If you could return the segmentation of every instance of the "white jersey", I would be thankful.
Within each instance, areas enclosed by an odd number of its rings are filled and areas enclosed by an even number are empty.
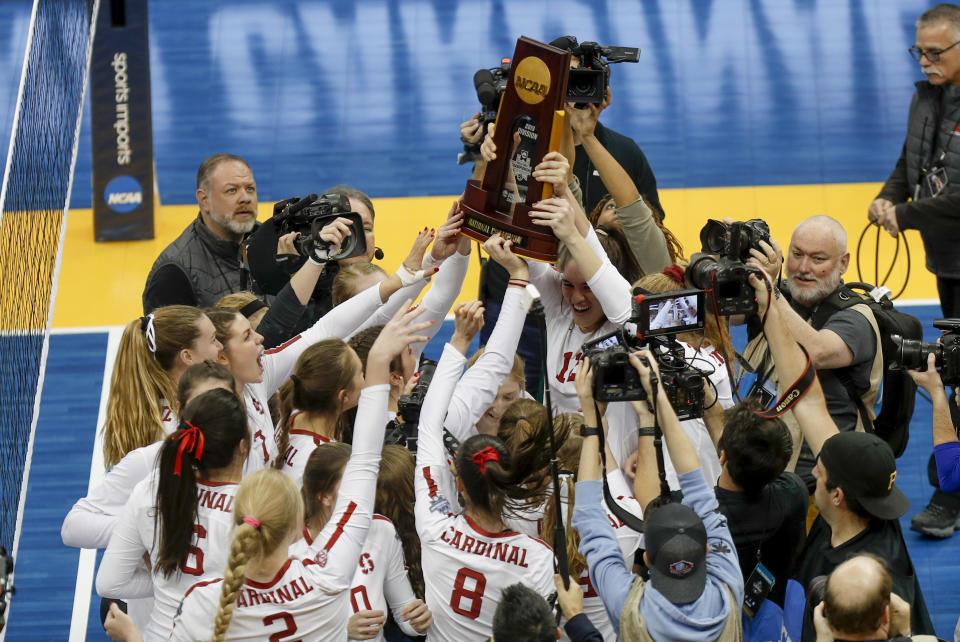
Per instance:
[[[451,477],[442,444],[442,421],[465,358],[448,343],[444,350],[422,408],[417,457],[415,515],[421,545],[427,604],[434,616],[434,623],[428,632],[428,640],[482,640],[491,636],[493,616],[504,588],[519,581],[545,597],[554,591],[553,576],[553,552],[543,541],[512,531],[493,533],[486,531],[466,515],[449,514],[450,500],[441,494],[440,480]]]
[[[139,483],[148,477],[155,468],[157,457],[164,442],[158,442],[131,451],[106,473],[103,479],[89,491],[87,496],[77,501],[66,516],[62,525],[61,535],[64,545],[81,548],[106,548],[118,519],[134,488]]]
[[[514,365],[514,358],[527,313],[534,300],[525,288],[507,288],[499,316],[482,354],[460,379],[453,394],[443,426],[461,442],[476,433],[475,425],[495,400],[500,387],[508,377]]]
[[[605,642],[615,642],[618,638],[601,599],[590,582],[588,571],[586,568],[578,579],[584,593],[583,610],[591,622],[603,636]],[[613,514],[605,503],[604,507],[616,537],[628,569],[633,567],[634,555],[637,550],[643,547],[643,535],[627,526]],[[621,472],[617,470],[606,473],[610,491],[618,505],[638,517],[642,519],[642,509],[637,500],[633,497]],[[562,488],[565,526],[571,529],[566,492],[566,485]],[[564,633],[563,640],[568,639]]]
[[[244,468],[244,475],[271,466],[278,456],[278,437],[269,412],[267,402],[292,372],[299,357],[310,346],[326,338],[344,338],[381,306],[379,283],[335,307],[308,329],[277,347],[265,351],[261,359],[263,370],[263,380],[259,383],[246,384],[243,388],[243,397],[246,405],[248,424],[252,440],[251,447]]]
[[[379,610],[386,613],[389,605],[393,613],[394,619],[406,634],[412,636],[420,635],[403,618],[403,607],[416,598],[411,587],[404,561],[402,544],[391,521],[385,516],[374,514],[353,578],[349,596],[351,614],[364,610]],[[303,537],[290,547],[291,557],[304,556],[313,542],[308,529],[304,526]],[[384,641],[382,628],[379,635],[370,639]]]
[[[319,640],[346,641],[348,593],[342,590],[332,592],[324,583],[324,575],[316,562],[309,559],[301,560],[290,558],[270,582],[258,582],[247,579],[238,592],[238,598],[226,636],[227,640],[258,642],[266,640]],[[222,577],[193,584],[186,593],[174,620],[170,640],[188,642],[211,639],[222,590]]]
[[[160,402],[161,406],[161,424],[164,436],[168,436],[175,432],[179,426],[179,418],[170,407],[167,401],[162,399]]]
[[[298,487],[302,487],[302,478],[308,460],[314,449],[323,444],[332,441],[317,433],[291,428],[288,432],[288,445],[283,456],[283,464],[281,470],[292,478]]]
[[[545,312],[548,349],[547,354],[546,374],[550,385],[551,399],[555,414],[580,411],[580,406],[575,387],[575,371],[582,358],[582,347],[584,343],[614,331],[618,324],[625,322],[631,314],[631,287],[610,262],[598,240],[595,232],[592,228],[585,239],[603,263],[601,267],[587,283],[599,302],[607,319],[594,333],[584,333],[575,324],[570,306],[563,298],[561,291],[561,275],[557,269],[542,263],[530,261],[530,279],[539,291]]]
[[[319,534],[301,554],[303,559],[292,558],[279,570],[272,582],[262,583],[246,580],[237,603],[227,638],[239,640],[287,639],[322,640],[346,640],[349,590],[370,525],[383,439],[389,384],[364,387],[360,397],[351,456],[345,469],[331,518]],[[199,585],[185,597],[174,626],[173,640],[209,639],[217,609],[221,583]]]
[[[118,598],[154,596],[154,606],[149,625],[144,633],[145,640],[165,640],[169,637],[174,614],[185,590],[199,579],[220,574],[225,566],[232,538],[233,521],[232,508],[238,484],[222,482],[197,482],[198,514],[193,529],[193,541],[186,561],[168,577],[142,570],[143,554],[149,552],[152,568],[156,568],[160,532],[154,533],[154,505],[157,492],[157,475],[152,475],[136,485],[119,519],[101,563],[96,580],[97,593],[102,597]]]

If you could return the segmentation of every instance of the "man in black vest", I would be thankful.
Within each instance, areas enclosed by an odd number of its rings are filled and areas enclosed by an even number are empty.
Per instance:
[[[960,225],[956,214],[960,209],[960,5],[940,4],[926,11],[917,21],[916,44],[909,51],[919,62],[926,79],[918,82],[910,106],[907,135],[897,164],[880,193],[870,206],[868,216],[871,221],[883,226],[893,236],[906,229],[919,229],[925,247],[927,268],[937,276],[937,286],[944,318],[960,317]],[[960,524],[960,493],[942,493],[937,485],[934,460],[931,454],[929,465],[930,481],[937,488],[926,509],[913,518],[911,528],[933,537],[949,537]]]
[[[257,202],[256,182],[248,163],[241,157],[229,154],[215,154],[204,161],[198,170],[196,195],[200,211],[196,219],[157,258],[148,276],[143,295],[144,313],[165,305],[180,304],[204,307],[211,306],[224,295],[250,288],[248,274],[240,258],[240,241],[257,226]]]

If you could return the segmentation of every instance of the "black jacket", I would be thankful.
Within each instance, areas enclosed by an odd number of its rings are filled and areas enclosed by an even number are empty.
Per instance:
[[[895,203],[899,229],[919,229],[925,247],[927,268],[938,276],[949,278],[960,278],[960,254],[956,250],[956,245],[960,240],[960,86],[935,86],[924,80],[915,84],[917,88],[911,102],[908,120],[907,134],[897,163],[878,196]],[[922,179],[923,170],[939,159],[940,155],[949,183],[938,196],[931,196]]]

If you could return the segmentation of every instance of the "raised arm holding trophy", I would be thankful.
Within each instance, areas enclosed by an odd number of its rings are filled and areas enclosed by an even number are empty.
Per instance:
[[[563,134],[565,113],[564,109],[570,65],[570,52],[521,36],[516,45],[508,83],[500,104],[493,136],[497,149],[510,150],[509,154],[500,155],[486,165],[482,180],[469,179],[459,208],[464,214],[463,234],[481,242],[498,233],[513,242],[513,251],[518,255],[548,262],[557,262],[557,239],[549,230],[533,224],[528,214],[536,202],[552,197],[552,185],[531,179],[532,171],[548,152],[559,150]]]

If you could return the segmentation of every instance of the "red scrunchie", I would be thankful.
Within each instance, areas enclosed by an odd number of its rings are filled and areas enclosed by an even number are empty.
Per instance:
[[[204,446],[204,436],[200,429],[188,421],[183,421],[189,428],[178,430],[172,437],[173,440],[180,441],[175,463],[174,474],[178,476],[181,475],[182,465],[182,457],[184,452],[190,452],[197,461],[201,460]]]
[[[682,267],[676,264],[668,266],[662,270],[662,273],[674,279],[677,283],[682,285],[684,282],[683,278],[684,276],[684,271]]]
[[[487,462],[491,461],[500,462],[500,455],[498,451],[490,445],[473,454],[472,459],[473,463],[479,466],[481,474],[485,474],[485,467]]]

